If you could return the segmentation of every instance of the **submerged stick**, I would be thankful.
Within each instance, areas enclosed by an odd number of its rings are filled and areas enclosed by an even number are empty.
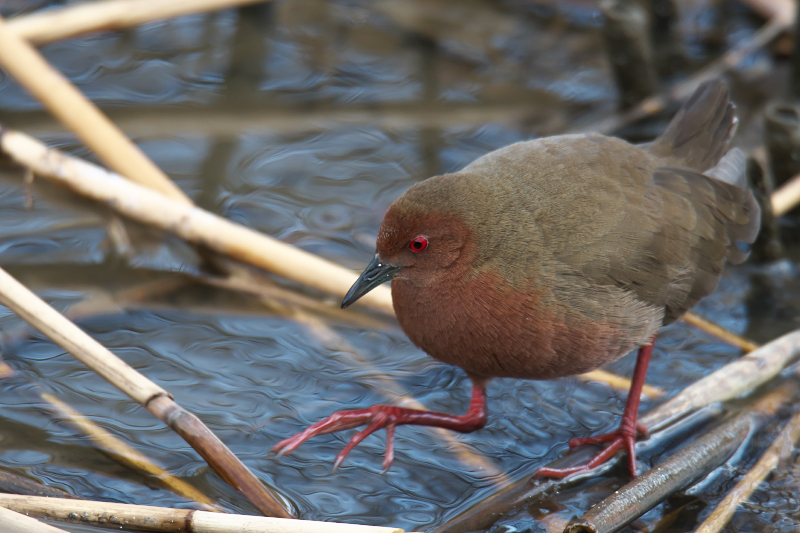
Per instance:
[[[728,459],[738,448],[748,435],[755,420],[755,414],[748,412],[738,416],[709,432],[637,478],[602,502],[596,505],[578,519],[573,520],[565,529],[563,533],[611,533],[617,531],[660,503],[672,494],[695,484]]]
[[[257,532],[272,533],[404,533],[398,528],[299,520],[291,520],[244,515],[223,514],[189,510],[81,500],[66,505],[60,500],[39,497],[17,496],[0,494],[0,510],[10,509],[37,517],[55,520],[116,529],[131,529],[169,533],[253,533]]]
[[[725,527],[741,503],[746,502],[764,479],[772,472],[780,461],[791,456],[794,446],[800,439],[800,413],[796,413],[766,451],[743,479],[739,481],[694,533],[717,533]]]
[[[203,510],[221,512],[210,498],[191,485],[176,477],[154,463],[145,456],[108,432],[90,421],[67,404],[50,394],[42,393],[41,398],[55,408],[61,415],[87,435],[101,450],[110,455],[116,460],[131,469],[154,477],[164,486],[171,491],[190,500],[197,502]]]
[[[753,352],[726,365],[678,393],[674,398],[663,404],[650,410],[639,419],[648,430],[661,429],[703,408],[748,392],[776,376],[787,366],[800,359],[800,329],[765,345]],[[455,533],[486,529],[501,516],[541,498],[573,482],[577,477],[568,477],[562,480],[542,479],[531,476],[522,479],[472,506],[435,529],[435,533]],[[594,455],[598,449],[590,446],[583,446],[570,451],[566,456],[551,463],[547,467],[560,468],[583,463]],[[611,467],[622,456],[618,454],[607,465]]]
[[[265,514],[287,518],[291,517],[278,500],[199,419],[179,406],[166,391],[136,371],[80,329],[0,268],[0,302],[13,311],[76,358],[147,409],[185,438],[223,479],[240,492]]]
[[[20,37],[36,45],[43,45],[60,39],[97,31],[117,30],[140,25],[159,20],[190,14],[216,10],[256,3],[264,0],[104,0],[106,1],[80,4],[18,16],[7,21],[8,30]]]
[[[57,488],[44,485],[24,477],[4,471],[0,471],[0,493],[5,493],[22,495],[37,496],[56,498],[76,498],[75,496]]]
[[[71,130],[75,132],[84,144],[92,150],[111,168],[132,180],[159,191],[177,203],[188,205],[192,203],[187,196],[136,146],[92,103],[68,80],[48,63],[32,45],[8,29],[6,22],[0,16],[0,65],[37,99],[55,116]]]

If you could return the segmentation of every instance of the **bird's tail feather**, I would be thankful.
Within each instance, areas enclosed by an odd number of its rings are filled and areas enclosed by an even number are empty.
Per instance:
[[[673,118],[666,129],[649,147],[649,151],[656,156],[666,159],[672,164],[690,168],[701,171],[705,171],[715,166],[726,152],[730,140],[735,133],[738,121],[735,115],[735,107],[731,102],[728,88],[719,78],[702,83]]]

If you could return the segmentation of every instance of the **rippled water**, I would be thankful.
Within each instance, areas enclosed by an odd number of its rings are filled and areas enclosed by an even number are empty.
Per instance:
[[[376,232],[385,208],[409,186],[435,172],[455,171],[490,150],[540,133],[562,131],[572,119],[614,106],[615,90],[601,49],[594,6],[580,1],[556,5],[519,3],[298,0],[150,24],[133,30],[87,36],[45,46],[43,54],[135,135],[136,142],[202,207],[353,268],[361,268],[372,254]],[[334,475],[330,465],[349,434],[316,437],[287,458],[267,454],[275,443],[336,410],[396,401],[404,393],[439,411],[464,412],[469,400],[469,382],[462,371],[437,363],[415,348],[392,321],[365,327],[347,312],[322,328],[282,316],[247,297],[193,285],[142,301],[103,304],[109,294],[182,271],[197,272],[201,261],[179,240],[130,224],[134,254],[120,256],[109,242],[109,213],[38,181],[34,188],[35,210],[27,211],[20,173],[4,169],[0,183],[0,258],[4,266],[62,311],[88,300],[98,303],[94,311],[78,315],[79,325],[195,413],[260,477],[280,487],[305,518],[424,529],[492,491],[499,478],[462,462],[439,435],[426,428],[402,427],[397,431],[394,467],[382,474],[383,435],[365,440]],[[0,466],[89,499],[183,507],[193,504],[108,459],[71,426],[58,419],[39,395],[49,391],[219,502],[227,511],[256,512],[212,472],[193,450],[163,424],[39,334],[31,334],[14,315],[0,307],[5,359],[17,372],[0,387]],[[556,458],[570,436],[614,429],[626,394],[574,379],[540,382],[502,379],[489,385],[490,424],[478,433],[452,436],[512,479]],[[760,342],[797,326],[798,275],[792,262],[727,269],[717,293],[700,303],[698,312]],[[678,322],[662,331],[647,382],[673,393],[738,356],[738,352]],[[794,464],[786,466],[735,518],[738,531],[797,529],[797,501],[783,497],[799,481]],[[600,480],[504,518],[492,531],[536,531],[585,509],[620,486],[613,480]],[[4,75],[0,81],[0,120],[23,130],[29,124],[44,141],[84,157],[92,156],[44,114],[20,88]],[[652,511],[639,524],[654,524],[670,507],[685,505],[674,531],[690,531],[769,442],[771,429],[714,489]],[[466,116],[414,119],[406,115],[432,102],[436,105],[464,104],[485,111],[490,119],[477,121]],[[683,27],[696,32],[708,29],[712,8],[699,3],[688,6]],[[252,115],[248,127],[230,134],[225,113]],[[703,61],[710,51],[693,33],[688,39],[693,61]],[[339,121],[326,116],[355,108],[367,118]],[[609,370],[630,375],[633,356],[610,365]],[[176,118],[149,131],[145,126],[169,110]],[[514,104],[533,107],[535,120],[514,113]]]

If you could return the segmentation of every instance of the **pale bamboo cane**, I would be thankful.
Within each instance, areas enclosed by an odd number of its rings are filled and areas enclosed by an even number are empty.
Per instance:
[[[19,513],[3,507],[0,510],[0,530],[3,533],[69,533],[64,530],[41,522],[24,514]]]
[[[42,176],[67,187],[80,194],[106,204],[119,213],[138,221],[174,233],[192,243],[204,245],[215,251],[264,269],[285,278],[341,298],[356,279],[357,274],[336,264],[196,207],[184,204],[137,184],[128,181],[118,174],[51,149],[31,137],[17,131],[3,131],[0,140],[0,147],[17,162]],[[389,288],[381,285],[363,297],[359,302],[388,314],[394,314]]]
[[[43,103],[48,110],[70,129],[111,168],[132,180],[159,191],[177,203],[191,205],[189,198],[148,158],[76,88],[59,72],[52,67],[32,45],[8,29],[6,22],[0,16],[0,65],[39,100]]]
[[[244,495],[263,513],[272,516],[292,518],[279,501],[198,418],[178,405],[166,391],[140,374],[97,342],[0,268],[0,302],[67,351],[148,410],[182,436],[209,464],[224,480]]]
[[[100,2],[88,2],[58,9],[48,10],[20,16],[7,20],[8,31],[36,45],[40,45],[66,38],[91,32],[123,29],[163,19],[257,3],[264,0],[107,0]]]
[[[780,216],[787,213],[800,203],[800,174],[785,183],[771,195],[771,200],[774,217]]]
[[[0,510],[9,509],[36,517],[117,529],[125,528],[166,533],[374,533],[404,533],[398,528],[300,520],[291,520],[244,515],[222,514],[199,511],[82,500],[68,500],[75,505],[66,505],[53,498],[0,494]]]

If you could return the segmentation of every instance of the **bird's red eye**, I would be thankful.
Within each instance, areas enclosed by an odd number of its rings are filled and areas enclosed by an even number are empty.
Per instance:
[[[409,245],[409,249],[414,252],[418,252],[422,251],[426,249],[428,245],[428,238],[422,235],[419,235],[411,241]]]

